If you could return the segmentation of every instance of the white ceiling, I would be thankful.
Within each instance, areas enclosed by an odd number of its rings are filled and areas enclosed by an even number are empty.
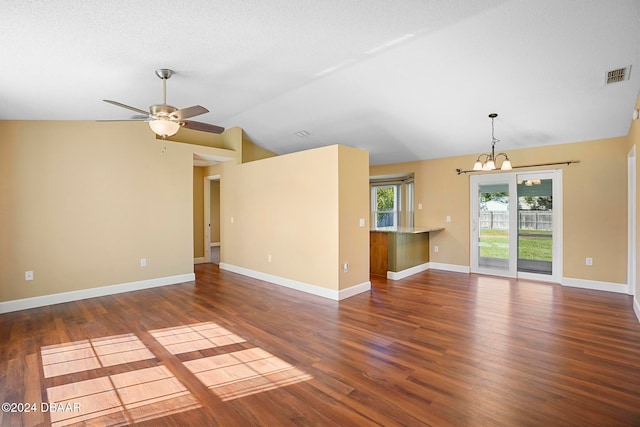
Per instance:
[[[100,101],[111,99],[143,109],[162,101],[162,83],[153,72],[158,68],[172,68],[176,73],[168,82],[168,103],[181,108],[199,103],[212,111],[194,119],[227,127],[241,126],[256,143],[279,154],[338,143],[370,150],[372,165],[483,152],[489,150],[491,125],[488,113],[498,112],[495,127],[499,150],[580,141],[627,135],[640,86],[640,0],[398,0],[134,0],[0,0],[1,26],[0,119],[61,120],[127,119],[131,112]],[[632,65],[631,79],[605,86],[606,71]],[[304,138],[294,134],[303,130],[310,134]]]

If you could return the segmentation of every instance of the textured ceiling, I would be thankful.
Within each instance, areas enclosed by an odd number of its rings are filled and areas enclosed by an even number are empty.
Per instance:
[[[495,125],[500,150],[588,140],[627,135],[640,86],[640,2],[636,0],[478,0],[288,0],[215,1],[207,0],[2,1],[0,100],[0,119],[60,120],[128,119],[129,111],[101,102],[106,98],[144,109],[162,101],[162,82],[153,74],[156,68],[172,68],[176,73],[168,82],[168,103],[181,108],[199,103],[212,111],[195,119],[227,127],[240,126],[258,144],[279,154],[338,143],[369,150],[372,164],[434,158],[488,151],[491,142],[489,112],[500,113]],[[631,79],[605,86],[606,71],[632,65]],[[294,133],[303,130],[310,134],[302,138]]]

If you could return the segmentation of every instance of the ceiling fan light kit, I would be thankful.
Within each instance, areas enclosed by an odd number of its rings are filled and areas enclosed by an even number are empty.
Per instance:
[[[166,118],[161,118],[149,121],[149,125],[152,130],[158,135],[164,138],[172,136],[176,134],[180,128],[180,124],[179,123]]]
[[[164,139],[165,138],[176,134],[181,126],[200,131],[219,134],[223,132],[225,128],[218,126],[186,119],[210,112],[204,107],[197,105],[180,109],[167,104],[166,99],[166,82],[175,72],[169,69],[159,69],[154,72],[163,82],[163,103],[149,106],[149,112],[114,101],[105,99],[104,101],[111,104],[134,111],[140,114],[131,118],[134,120],[142,120],[147,121],[153,132]]]

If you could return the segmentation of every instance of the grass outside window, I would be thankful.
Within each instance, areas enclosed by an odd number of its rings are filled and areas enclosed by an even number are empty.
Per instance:
[[[524,230],[519,231],[525,235],[519,237],[518,258],[522,259],[544,261],[552,261],[552,240],[549,236],[550,232],[546,231]],[[509,255],[509,235],[508,230],[484,229],[480,229],[480,257],[487,258],[508,259]]]

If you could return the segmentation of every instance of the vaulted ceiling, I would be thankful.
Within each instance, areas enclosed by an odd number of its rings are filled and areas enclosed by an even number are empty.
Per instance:
[[[640,87],[640,2],[636,0],[401,0],[180,0],[96,1],[27,0],[3,2],[0,30],[2,69],[0,76],[0,119],[49,120],[127,119],[131,113],[101,101],[108,98],[146,110],[149,105],[162,102],[162,83],[153,72],[159,68],[172,68],[176,73],[167,83],[167,102],[181,108],[199,103],[212,111],[193,119],[226,127],[241,126],[255,143],[280,154],[337,143],[369,150],[372,164],[377,164],[478,153],[489,150],[491,140],[489,112],[499,113],[494,126],[500,150],[590,140],[627,135]],[[608,71],[627,67],[628,76],[620,82],[605,84]]]

